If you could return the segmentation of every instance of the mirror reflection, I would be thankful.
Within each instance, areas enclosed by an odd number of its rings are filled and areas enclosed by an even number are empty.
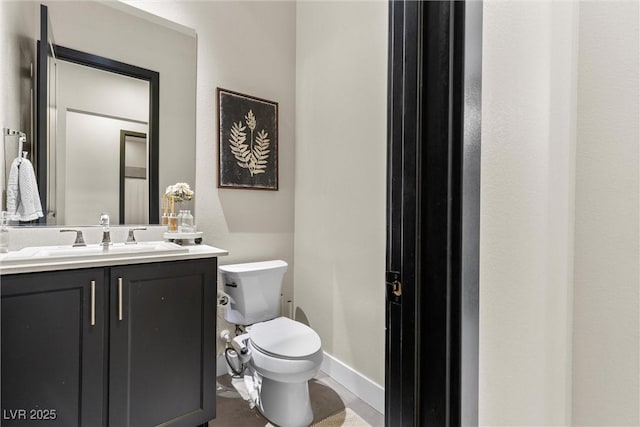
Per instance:
[[[20,126],[27,134],[47,225],[95,225],[101,212],[108,212],[114,224],[136,224],[159,223],[159,202],[163,189],[176,182],[195,183],[195,119],[196,39],[194,30],[118,2],[53,2],[46,2],[47,44],[89,54],[133,68],[155,72],[158,77],[157,103],[149,86],[154,84],[125,73],[116,74],[85,66],[61,56],[44,58],[46,83],[36,74],[38,54],[32,53],[32,97],[19,97],[26,110],[34,111],[28,123]],[[8,3],[8,11],[31,21],[21,26],[29,29],[33,46],[40,37],[39,3]],[[14,44],[19,41],[10,34],[1,35]],[[184,208],[193,209],[192,202],[186,202]],[[37,92],[40,85],[44,90],[44,95]]]
[[[147,134],[128,130],[120,130],[120,173],[119,182],[120,188],[119,211],[119,220],[121,224],[142,224],[148,221],[149,216],[148,191],[148,145]]]
[[[56,145],[48,147],[55,152],[56,161],[49,170],[49,182],[55,182],[50,187],[47,224],[90,224],[95,222],[95,212],[109,212],[113,224],[149,224],[149,148],[147,142],[147,135],[149,131],[149,82],[60,60],[57,65],[57,106],[57,130]]]

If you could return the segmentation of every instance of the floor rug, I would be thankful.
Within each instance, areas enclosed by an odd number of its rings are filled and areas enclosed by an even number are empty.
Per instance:
[[[371,425],[364,420],[349,408],[345,408],[344,410],[321,421],[317,423],[312,425],[312,427],[371,427]]]

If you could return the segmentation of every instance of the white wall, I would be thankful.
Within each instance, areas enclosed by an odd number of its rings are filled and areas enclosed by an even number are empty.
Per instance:
[[[483,44],[480,269],[479,419],[480,425],[571,425],[571,364],[573,253],[573,207],[576,89],[575,84],[577,3],[544,1],[528,2],[484,1]]]
[[[30,124],[24,120],[30,118],[28,113],[30,106],[29,90],[32,84],[30,76],[30,66],[33,62],[35,72],[36,24],[35,26],[36,8],[34,2],[14,1],[1,1],[0,6],[0,20],[2,31],[0,31],[0,45],[2,61],[0,63],[0,78],[3,83],[0,87],[0,118],[2,122],[1,126],[30,132]]]
[[[573,383],[573,420],[576,425],[595,425],[640,426],[640,332],[639,215],[640,77],[640,6],[637,1],[580,2],[580,25],[578,99],[578,138],[576,162],[575,283]]]
[[[296,148],[295,235],[295,302],[298,319],[306,319],[319,334],[325,351],[378,384],[384,385],[384,289],[385,243],[387,47],[388,7],[385,2],[298,2],[297,8]]]
[[[8,128],[28,133],[28,141],[32,141],[31,120],[31,90],[33,83],[31,76],[31,63],[35,74],[36,54],[36,23],[37,3],[20,1],[0,1],[0,59],[0,114],[0,128]],[[6,209],[6,178],[5,173],[13,160],[17,155],[17,138],[7,138],[6,153],[6,160],[4,138],[2,138],[0,149],[0,187],[3,193],[0,202],[2,211]]]
[[[639,176],[639,22],[640,14],[638,2],[484,2],[483,79],[483,120],[480,309],[480,424],[491,425],[640,425],[640,373]]]

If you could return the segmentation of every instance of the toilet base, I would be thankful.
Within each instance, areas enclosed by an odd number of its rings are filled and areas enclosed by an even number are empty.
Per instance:
[[[260,395],[260,402],[258,406],[261,413],[271,422],[281,427],[308,427],[313,420],[313,415],[309,395],[308,380],[301,383],[287,383],[274,381],[268,378],[262,377]]]

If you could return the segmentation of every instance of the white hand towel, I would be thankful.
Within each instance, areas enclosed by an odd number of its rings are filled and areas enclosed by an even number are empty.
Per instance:
[[[18,185],[19,171],[18,166],[20,162],[20,158],[16,158],[12,163],[10,169],[9,175],[7,183],[7,209],[10,220],[16,220],[17,211],[17,207],[19,203],[19,189]]]
[[[33,166],[29,160],[24,158],[18,158],[13,161],[9,176],[7,188],[7,209],[12,220],[27,221],[35,220],[43,216],[42,208]]]

